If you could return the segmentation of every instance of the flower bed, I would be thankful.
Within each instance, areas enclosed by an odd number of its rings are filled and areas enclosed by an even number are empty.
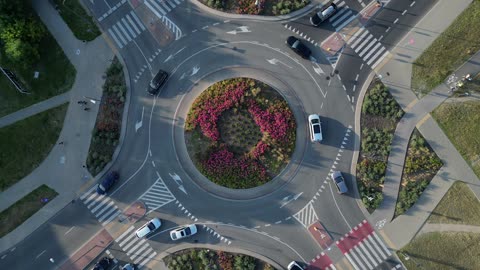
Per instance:
[[[285,167],[294,149],[296,125],[293,114],[289,108],[287,102],[274,90],[267,85],[252,79],[244,78],[235,78],[216,83],[203,92],[193,103],[187,117],[185,126],[188,151],[197,168],[208,178],[215,183],[230,188],[249,188],[261,185],[269,181]]]
[[[233,253],[229,253],[222,251],[218,251],[207,249],[189,249],[185,250],[179,251],[164,258],[166,264],[170,270],[194,269],[194,270],[207,269],[216,270],[214,269],[223,270],[231,270],[235,269],[250,270],[274,270],[275,268],[270,265],[255,258],[245,255]]]
[[[443,163],[431,148],[417,129],[415,129],[410,139],[407,151],[401,182],[401,187],[397,201],[395,212],[395,217],[404,213],[411,207],[413,206],[438,171],[443,165]]]
[[[383,199],[382,190],[386,172],[387,162],[396,125],[402,116],[404,112],[393,98],[386,87],[379,81],[373,81],[369,87],[362,106],[361,125],[362,129],[361,146],[359,158],[357,165],[357,182],[361,198],[367,209],[372,212],[379,206]]]
[[[301,9],[311,2],[308,0],[200,0],[200,2],[210,7],[224,12],[231,13],[241,14],[260,15],[275,16],[288,14],[292,12]]]
[[[96,121],[90,146],[86,165],[90,173],[95,176],[104,168],[107,163],[111,161],[114,152],[119,140],[121,128],[123,109],[125,100],[126,88],[124,75],[122,66],[116,57],[115,57],[111,65],[106,72],[106,79],[103,88],[103,94],[98,115]]]

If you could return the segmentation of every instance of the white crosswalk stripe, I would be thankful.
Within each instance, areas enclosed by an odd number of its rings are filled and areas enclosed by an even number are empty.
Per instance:
[[[385,245],[375,232],[370,233],[364,240],[348,251],[345,255],[355,269],[359,270],[362,269],[373,269],[387,259],[392,253],[387,249]]]
[[[146,29],[134,11],[131,11],[119,20],[113,25],[106,30],[112,37],[116,44],[119,48],[123,48],[125,46],[139,35]]]
[[[133,226],[131,226],[115,240],[130,259],[137,265],[141,260],[143,262],[137,266],[139,270],[152,259],[157,255],[146,240],[145,238],[140,239],[135,235]]]
[[[145,0],[144,2],[148,9],[149,9],[159,18],[161,18],[171,11],[183,1],[184,0]]]
[[[144,202],[148,210],[147,214],[171,202],[175,200],[175,197],[168,188],[160,176],[156,181],[139,199]]]
[[[380,64],[385,57],[390,53],[380,42],[380,41],[373,37],[368,30],[362,27],[358,30],[357,30],[347,42],[347,43],[373,70],[379,64]]]
[[[327,20],[330,22],[337,32],[344,28],[344,27],[357,17],[357,13],[356,15],[343,0],[334,0],[333,3],[337,5],[338,11],[331,17]],[[327,4],[330,0],[328,0],[323,2],[323,5]]]
[[[106,225],[119,215],[121,212],[111,199],[107,196],[97,194],[96,189],[96,185],[95,185],[82,195],[80,199],[97,219],[104,226]]]
[[[307,205],[295,214],[293,216],[296,220],[300,222],[304,227],[307,227],[319,219],[315,211],[311,200]]]

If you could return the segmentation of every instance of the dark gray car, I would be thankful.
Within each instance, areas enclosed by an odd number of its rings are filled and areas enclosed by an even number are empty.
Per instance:
[[[344,178],[343,177],[342,173],[339,171],[335,171],[331,173],[331,177],[337,188],[338,192],[338,193],[342,194],[348,192],[348,189]]]
[[[162,70],[159,70],[157,74],[155,76],[151,81],[147,90],[149,94],[154,95],[156,95],[159,91],[162,85],[167,81],[168,77],[168,73]]]

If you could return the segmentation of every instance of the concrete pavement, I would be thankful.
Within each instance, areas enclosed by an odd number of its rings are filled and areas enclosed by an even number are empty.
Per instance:
[[[480,198],[477,177],[429,114],[432,110],[438,106],[450,96],[449,88],[446,84],[442,84],[433,89],[431,93],[419,100],[411,90],[412,63],[450,24],[470,3],[470,0],[455,1],[455,2],[440,0],[420,22],[403,38],[392,52],[392,56],[383,63],[376,72],[406,113],[397,126],[392,143],[392,149],[389,155],[385,183],[383,190],[384,200],[377,210],[368,219],[388,238],[389,245],[395,248],[400,248],[406,244],[414,237],[424,224],[429,215],[455,180],[461,180],[469,183],[476,196]],[[416,126],[445,164],[439,171],[416,204],[404,214],[392,221],[400,184],[408,141]],[[459,76],[479,70],[478,63],[480,59],[480,53],[477,53],[455,72]],[[368,85],[369,81],[364,84]]]
[[[77,70],[77,75],[72,89],[66,93],[6,116],[0,119],[1,127],[39,112],[69,101],[70,102],[59,138],[64,144],[55,146],[41,165],[23,179],[0,194],[0,211],[5,209],[43,183],[57,191],[59,195],[16,229],[1,239],[0,248],[1,252],[17,244],[56,214],[60,210],[78,196],[82,186],[93,178],[83,166],[87,156],[91,138],[91,132],[94,126],[98,110],[98,105],[90,104],[90,111],[84,111],[82,107],[77,104],[77,100],[84,100],[85,96],[101,100],[104,73],[114,55],[102,36],[87,44],[76,39],[52,5],[42,1],[32,1],[33,5],[39,16],[60,45],[71,62]]]

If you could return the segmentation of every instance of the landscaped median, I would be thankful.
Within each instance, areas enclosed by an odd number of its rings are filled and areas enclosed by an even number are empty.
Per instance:
[[[200,2],[212,8],[228,13],[229,13],[272,16],[285,15],[302,8],[309,4],[311,0],[200,0]]]
[[[3,191],[29,174],[45,159],[52,149],[56,142],[62,129],[65,116],[68,105],[68,103],[58,107],[45,111],[0,129],[0,140],[2,147],[0,154],[0,191]]]
[[[100,104],[99,113],[98,113],[88,154],[87,161],[87,167],[90,173],[95,176],[111,161],[114,152],[119,142],[126,91],[125,79],[122,66],[118,59],[115,57],[106,72],[106,79],[103,88],[103,95]]]
[[[197,269],[206,269],[213,270],[217,269],[230,270],[274,270],[275,268],[270,265],[255,258],[245,255],[207,249],[188,249],[179,251],[168,256],[163,259],[170,270]]]
[[[54,198],[59,194],[52,189],[45,185],[42,185],[28,194],[24,197],[11,206],[0,213],[0,237],[4,236],[15,229],[38,211],[46,204],[50,202]]]
[[[429,93],[435,87],[441,83],[455,70],[480,49],[480,31],[477,29],[480,24],[480,0],[474,0],[432,44],[415,61],[413,65],[412,76],[412,88],[417,95],[421,97]]]
[[[373,81],[370,85],[365,96],[362,107],[361,124],[361,146],[359,158],[357,165],[357,182],[361,198],[366,208],[372,212],[379,206],[383,199],[382,190],[385,177],[387,162],[395,129],[398,122],[404,113],[387,89],[380,81]]]

